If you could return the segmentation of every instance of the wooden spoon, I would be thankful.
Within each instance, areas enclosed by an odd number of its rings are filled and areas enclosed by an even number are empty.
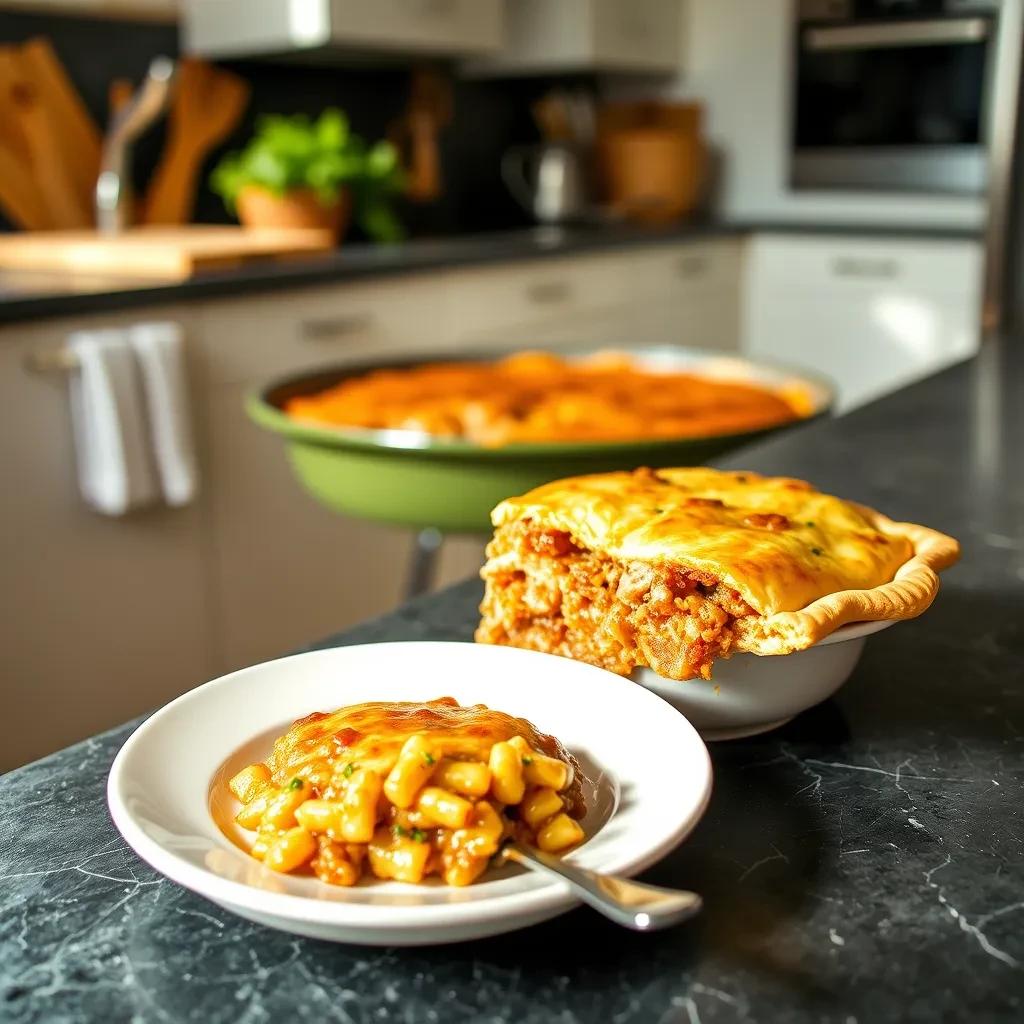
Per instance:
[[[413,202],[431,202],[439,198],[443,190],[442,170],[438,141],[439,132],[452,120],[452,91],[450,81],[439,72],[431,68],[415,68],[412,73],[409,105],[404,115],[390,126],[388,136],[398,151],[405,171],[405,196]]]
[[[169,120],[168,140],[145,199],[144,221],[151,224],[179,224],[189,222],[193,212],[201,168],[208,153],[231,133],[244,111],[250,92],[248,84],[238,76],[194,59],[185,59],[181,63]]]

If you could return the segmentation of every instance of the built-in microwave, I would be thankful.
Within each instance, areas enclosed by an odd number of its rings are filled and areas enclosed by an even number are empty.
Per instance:
[[[986,189],[989,99],[994,78],[995,42],[1000,0],[799,0],[796,39],[791,182],[794,188],[880,189],[925,192],[978,193]]]

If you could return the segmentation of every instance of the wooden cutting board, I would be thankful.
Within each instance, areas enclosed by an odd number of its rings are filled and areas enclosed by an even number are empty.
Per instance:
[[[330,231],[313,230],[251,229],[231,226],[194,225],[178,227],[146,226],[131,229],[118,236],[103,236],[94,231],[44,231],[0,236],[0,268],[30,271],[57,271],[86,274],[106,274],[164,280],[182,280],[202,271],[237,267],[250,263],[330,250],[335,244]]]

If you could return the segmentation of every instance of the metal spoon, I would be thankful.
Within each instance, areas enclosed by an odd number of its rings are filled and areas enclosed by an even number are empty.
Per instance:
[[[702,899],[697,893],[639,883],[627,878],[599,873],[576,867],[557,857],[515,842],[508,842],[500,853],[507,859],[537,872],[556,876],[567,882],[574,893],[586,903],[616,923],[638,931],[650,931],[665,928],[694,916],[702,908]]]

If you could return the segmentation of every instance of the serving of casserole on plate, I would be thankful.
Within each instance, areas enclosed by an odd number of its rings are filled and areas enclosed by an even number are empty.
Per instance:
[[[480,704],[463,708],[452,697],[422,702],[368,702],[302,718],[276,740],[268,759],[249,765],[230,779],[228,789],[242,804],[233,822],[254,834],[248,852],[276,871],[309,870],[325,883],[348,886],[356,884],[366,871],[378,878],[416,883],[437,874],[449,885],[469,885],[481,876],[506,839],[514,839],[556,854],[582,842],[585,833],[577,820],[585,815],[584,785],[590,785],[579,765],[554,737],[541,734],[531,723]]]
[[[344,942],[402,945],[458,941],[513,930],[554,916],[578,904],[564,883],[508,865],[492,866],[491,852],[506,835],[553,850],[578,867],[632,876],[656,861],[682,840],[700,819],[710,794],[711,772],[707,751],[693,727],[648,690],[593,666],[523,650],[464,643],[411,642],[363,645],[311,652],[242,670],[189,691],[148,719],[128,740],[111,766],[107,797],[114,823],[138,855],[169,878],[241,916],[298,934]]]
[[[902,620],[923,613],[938,592],[938,571],[955,562],[960,548],[952,538],[917,524],[898,523],[867,507],[819,492],[804,481],[701,468],[679,468],[590,475],[553,482],[499,504],[493,514],[495,533],[482,574],[487,582],[477,640],[561,654],[652,683],[704,728],[746,729],[766,727],[822,698],[819,687],[779,679],[777,687],[750,688],[756,705],[739,710],[722,701],[725,720],[708,721],[716,701],[703,698],[699,708],[688,702],[688,687],[668,685],[667,681],[713,680],[713,667],[736,655],[750,654],[730,676],[757,676],[765,655],[790,655],[843,638],[837,631],[846,626],[849,639],[861,639],[865,629],[846,624]],[[816,674],[834,688],[842,682],[833,668]],[[815,668],[789,661],[785,670],[794,676]],[[849,654],[838,649],[823,658],[839,663]],[[718,691],[727,684],[716,668],[714,682]],[[790,700],[774,701],[779,686]]]

